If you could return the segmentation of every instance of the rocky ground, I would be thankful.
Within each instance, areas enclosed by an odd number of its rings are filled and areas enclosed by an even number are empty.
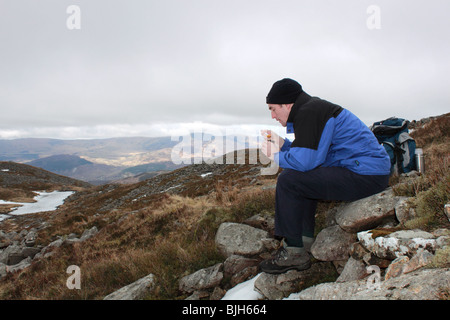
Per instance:
[[[302,271],[291,271],[280,275],[260,274],[254,284],[254,288],[264,299],[326,299],[448,299],[450,284],[450,260],[445,261],[442,268],[428,269],[424,267],[441,258],[448,259],[450,239],[450,230],[446,228],[438,228],[432,233],[417,229],[413,230],[400,230],[399,221],[406,222],[410,215],[409,211],[405,213],[407,197],[395,196],[391,188],[381,193],[355,202],[340,205],[327,213],[333,217],[331,224],[320,231],[311,249],[314,262],[310,270]],[[180,282],[180,290],[191,293],[191,298],[211,297],[216,298],[225,292],[219,285],[223,277],[231,277],[231,283],[235,285],[258,274],[257,264],[278,246],[277,242],[268,235],[274,223],[266,217],[258,216],[248,220],[245,224],[225,223],[221,225],[216,236],[217,247],[228,257],[223,263],[184,277]],[[301,291],[319,276],[334,271],[339,274],[336,281],[317,285]],[[265,230],[256,227],[264,226]]]

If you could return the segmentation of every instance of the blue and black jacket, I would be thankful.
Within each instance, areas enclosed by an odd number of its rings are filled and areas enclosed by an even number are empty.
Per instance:
[[[316,97],[312,97],[303,91],[297,99],[290,112],[286,127],[287,133],[294,133],[295,138],[292,142],[286,139],[280,151],[275,156],[275,160],[280,167],[292,169],[305,172],[320,167],[344,167],[356,173],[364,175],[390,175],[390,160],[383,146],[379,144],[374,135],[362,121],[349,111],[337,105]]]

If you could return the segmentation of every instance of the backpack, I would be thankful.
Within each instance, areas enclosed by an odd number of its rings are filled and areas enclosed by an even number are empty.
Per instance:
[[[415,156],[416,142],[409,134],[408,125],[409,127],[409,121],[401,118],[392,117],[385,120],[376,122],[372,125],[371,130],[373,132],[379,143],[383,145],[391,160],[391,174],[397,174],[406,173],[416,169]]]

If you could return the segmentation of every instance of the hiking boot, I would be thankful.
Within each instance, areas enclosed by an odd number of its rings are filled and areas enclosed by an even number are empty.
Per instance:
[[[263,261],[259,265],[262,272],[265,272],[271,274],[278,274],[286,272],[289,270],[297,270],[299,271],[309,269],[311,266],[311,262],[310,257],[308,253],[305,248],[301,247],[292,247],[286,246],[283,240],[283,244],[271,258]]]

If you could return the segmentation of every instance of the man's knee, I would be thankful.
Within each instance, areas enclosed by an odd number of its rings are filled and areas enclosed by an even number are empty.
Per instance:
[[[277,179],[277,188],[290,188],[301,183],[302,183],[301,174],[300,172],[294,170],[288,169],[284,169],[279,175]]]
[[[302,172],[290,169],[283,170],[280,174],[277,181],[277,190],[297,194],[295,195],[313,199],[326,199],[328,192],[328,175],[320,168],[306,172]]]

